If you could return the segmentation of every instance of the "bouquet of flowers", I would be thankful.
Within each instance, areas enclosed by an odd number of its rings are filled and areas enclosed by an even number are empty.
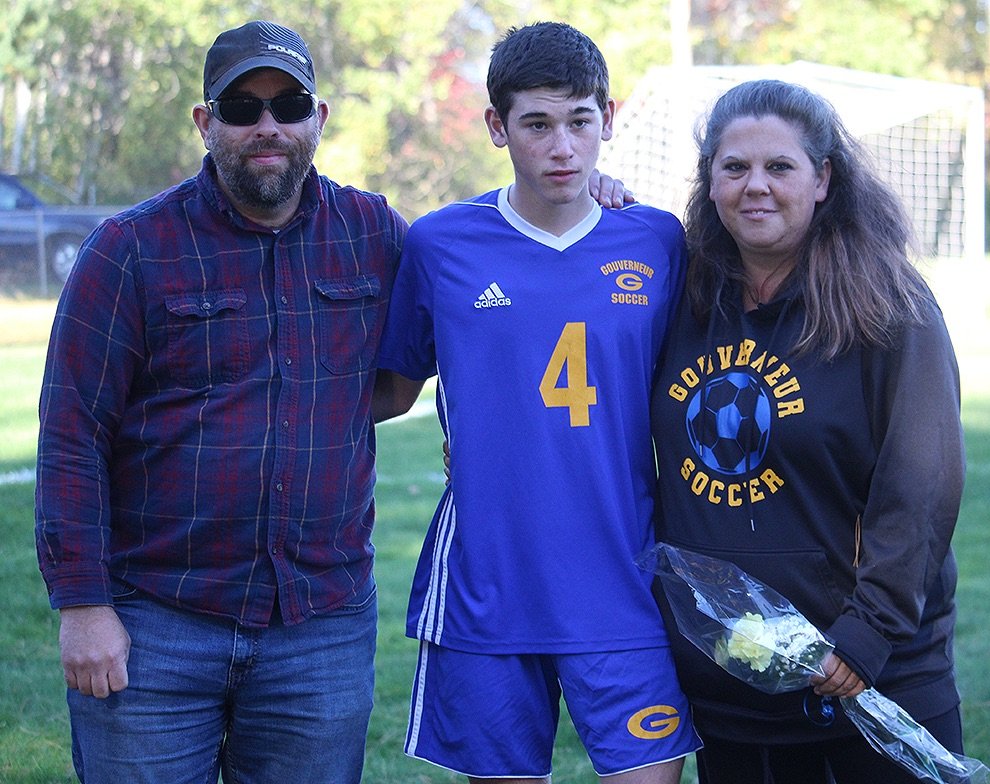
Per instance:
[[[834,647],[785,597],[729,562],[660,543],[637,560],[641,567],[658,575],[681,634],[726,671],[755,688],[771,694],[807,688],[813,675],[825,676],[823,662]],[[921,780],[942,784],[990,784],[990,769],[977,760],[949,752],[902,708],[871,688],[854,697],[839,698],[844,711],[874,749],[910,771]]]

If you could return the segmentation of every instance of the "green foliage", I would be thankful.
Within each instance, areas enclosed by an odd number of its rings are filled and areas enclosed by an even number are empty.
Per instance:
[[[510,171],[501,157],[490,155],[482,120],[486,102],[478,62],[486,58],[492,25],[484,24],[480,32],[456,2],[434,3],[410,15],[407,8],[381,0],[371,4],[347,4],[341,16],[338,46],[334,53],[344,67],[332,70],[336,88],[330,97],[333,114],[317,161],[331,177],[388,194],[399,211],[411,219],[446,202],[502,183]]]
[[[927,60],[925,40],[916,33],[915,24],[928,17],[929,8],[906,9],[907,3],[865,3],[860,0],[810,0],[801,4],[800,9],[764,32],[750,58],[755,62],[785,62],[803,60],[904,76],[923,73]]]
[[[659,3],[654,0],[614,0],[608,3],[589,3],[582,0],[550,0],[541,4],[545,10],[542,17],[563,20],[576,27],[593,39],[601,50],[608,63],[612,95],[620,100],[630,94],[643,74],[652,66],[671,63],[671,53],[669,13],[668,3]],[[534,15],[526,21],[537,21],[541,16]]]
[[[694,30],[699,36],[695,46],[696,64],[774,64],[802,60],[894,75],[982,84],[985,67],[985,11],[978,0],[795,0],[783,3],[766,3],[759,0],[709,0],[695,5]]]
[[[491,147],[481,120],[487,101],[484,83],[489,48],[506,27],[546,19],[566,20],[593,36],[609,60],[614,97],[624,100],[650,66],[671,62],[670,1],[630,0],[590,3],[583,0],[438,0],[413,6],[393,0],[303,0],[293,3],[245,0],[223,5],[192,0],[8,0],[0,37],[0,168],[45,173],[71,188],[81,200],[126,205],[195,173],[204,150],[189,113],[201,97],[202,61],[217,32],[253,18],[270,18],[300,30],[307,39],[316,62],[321,92],[333,109],[316,162],[319,169],[338,181],[384,192],[409,219],[443,203],[504,184],[512,175],[506,154]],[[691,39],[697,64],[770,63],[801,59],[902,75],[982,83],[986,54],[982,0],[791,0],[783,4],[755,0],[694,0]]]
[[[10,160],[10,169],[25,168],[51,174],[72,188],[83,201],[96,189],[105,201],[129,201],[136,190],[150,191],[167,182],[183,138],[174,134],[175,123],[161,122],[165,112],[176,113],[176,102],[191,74],[187,31],[189,3],[163,4],[150,0],[83,2],[64,1],[59,3],[41,2],[22,16],[14,36],[18,56],[11,57],[9,74],[30,89],[32,119],[22,160]]]

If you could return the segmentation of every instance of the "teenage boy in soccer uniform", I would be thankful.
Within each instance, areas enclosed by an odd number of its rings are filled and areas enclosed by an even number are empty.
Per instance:
[[[661,618],[650,592],[650,575],[637,568],[633,558],[652,543],[651,512],[655,470],[649,424],[649,392],[654,363],[667,330],[671,305],[680,291],[686,254],[680,223],[670,214],[641,205],[603,211],[587,192],[602,140],[611,138],[613,109],[604,59],[590,39],[565,24],[543,23],[511,31],[492,51],[486,123],[494,145],[508,148],[516,174],[512,186],[449,206],[417,221],[406,238],[381,351],[379,385],[410,405],[425,378],[438,373],[438,411],[452,457],[451,480],[432,522],[414,579],[406,632],[421,641],[405,752],[467,775],[474,782],[547,780],[561,694],[597,772],[615,784],[677,782],[684,757],[700,745],[674,671]]]

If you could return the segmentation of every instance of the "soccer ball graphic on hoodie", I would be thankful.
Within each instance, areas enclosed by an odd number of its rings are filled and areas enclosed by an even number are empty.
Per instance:
[[[771,412],[770,400],[754,378],[744,373],[734,372],[711,380],[694,395],[687,408],[686,423],[689,437],[698,455],[707,467],[723,474],[738,475],[756,469],[765,454],[770,434]]]

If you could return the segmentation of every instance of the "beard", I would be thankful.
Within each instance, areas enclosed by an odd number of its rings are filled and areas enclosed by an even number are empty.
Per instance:
[[[298,141],[282,140],[258,140],[235,150],[222,135],[222,130],[213,123],[208,131],[206,141],[219,175],[236,201],[250,207],[267,210],[277,208],[289,202],[298,192],[307,175],[320,139],[320,130],[315,125],[311,134],[301,137]],[[283,169],[258,172],[252,170],[249,159],[252,155],[265,152],[279,152],[286,155],[287,166]]]

